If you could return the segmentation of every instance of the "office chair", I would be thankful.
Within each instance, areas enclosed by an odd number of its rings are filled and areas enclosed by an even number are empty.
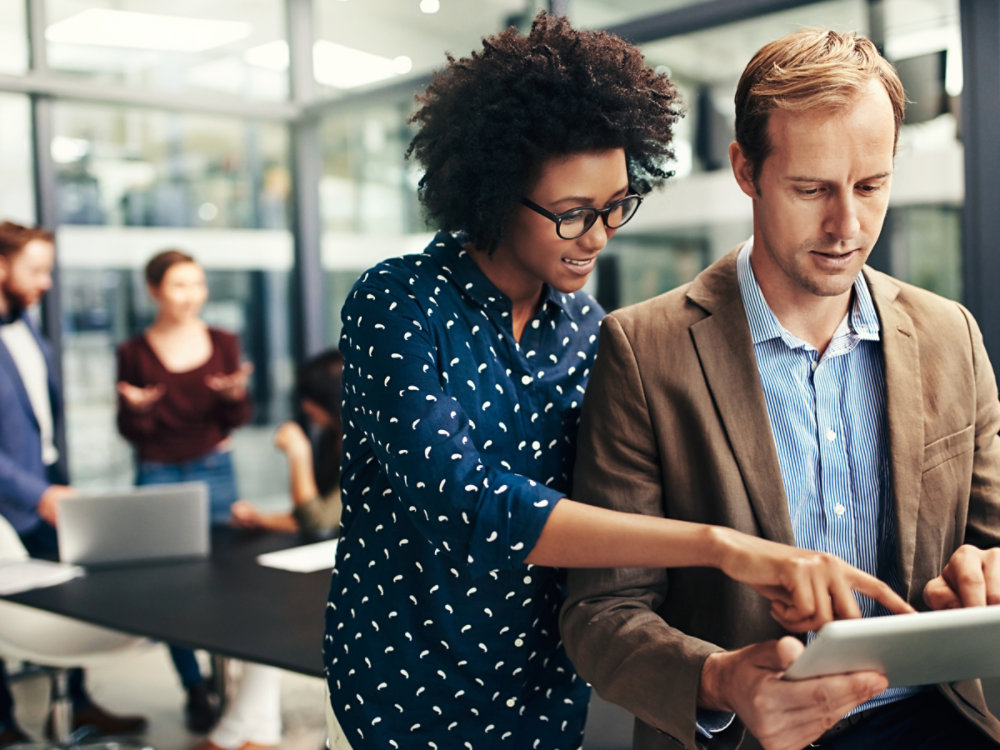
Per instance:
[[[88,742],[86,728],[73,733],[72,703],[69,696],[67,670],[72,667],[94,666],[105,660],[127,654],[146,641],[141,638],[87,624],[73,619],[5,600],[0,600],[0,655],[40,666],[48,673],[52,682],[52,705],[53,741],[20,743],[8,747],[19,750],[45,750],[85,748],[89,750],[154,750],[147,743],[134,739],[103,738]],[[16,532],[4,518],[0,515],[0,562],[25,560],[29,557]]]

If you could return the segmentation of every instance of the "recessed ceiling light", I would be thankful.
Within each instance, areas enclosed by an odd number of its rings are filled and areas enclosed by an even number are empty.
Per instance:
[[[421,11],[426,14],[436,14],[440,9],[440,4],[439,0],[421,0],[419,6]]]
[[[54,161],[58,163],[73,163],[85,157],[90,152],[90,144],[88,140],[81,138],[75,138],[63,136],[55,136],[51,142],[51,154]]]
[[[251,35],[252,27],[249,22],[206,19],[95,8],[90,8],[47,27],[45,35],[50,42],[90,45],[135,48],[164,51],[197,52],[238,41]]]
[[[412,70],[412,60],[407,56],[398,56],[392,59],[392,65],[394,72],[398,75],[404,75],[408,73]]]

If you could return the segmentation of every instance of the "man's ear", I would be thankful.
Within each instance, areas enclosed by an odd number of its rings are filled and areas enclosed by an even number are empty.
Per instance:
[[[741,148],[737,142],[733,141],[729,147],[729,154],[732,171],[737,182],[742,191],[751,198],[756,198],[758,195],[757,187],[754,179],[753,166],[744,154]]]

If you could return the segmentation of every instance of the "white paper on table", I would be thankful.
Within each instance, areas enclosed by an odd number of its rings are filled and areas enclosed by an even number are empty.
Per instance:
[[[57,585],[86,574],[81,566],[38,559],[27,559],[25,560],[8,560],[0,561],[0,595],[9,595],[33,589]]]
[[[337,543],[337,538],[257,555],[256,559],[259,564],[270,567],[295,572],[312,572],[333,568]]]

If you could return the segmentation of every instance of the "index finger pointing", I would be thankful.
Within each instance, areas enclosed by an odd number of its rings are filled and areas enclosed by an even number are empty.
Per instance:
[[[851,568],[848,577],[851,588],[881,604],[894,614],[903,614],[912,613],[916,611],[913,607],[904,600],[886,583],[862,571]]]

